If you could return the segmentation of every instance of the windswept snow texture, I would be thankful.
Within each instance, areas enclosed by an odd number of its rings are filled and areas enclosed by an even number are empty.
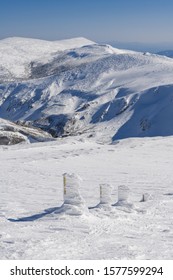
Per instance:
[[[29,121],[34,125],[50,132],[53,136],[84,135],[84,137],[92,137],[105,143],[111,143],[118,139],[131,137],[164,136],[173,135],[173,129],[172,122],[173,112],[172,108],[173,104],[173,59],[163,56],[117,49],[107,45],[100,45],[83,38],[77,38],[69,40],[52,42],[30,39],[11,38],[0,41],[0,117],[14,121],[20,120]]]
[[[172,217],[173,195],[172,177],[173,155],[173,137],[156,138],[130,139],[122,140],[115,145],[103,145],[86,141],[63,139],[52,142],[33,144],[29,146],[25,144],[6,147],[0,147],[1,166],[0,171],[0,259],[173,259],[173,221]],[[83,180],[80,184],[80,192],[89,210],[78,213],[67,211],[62,207],[63,199],[63,176],[65,172],[78,174]],[[104,204],[100,207],[92,208],[98,204],[100,196],[99,184],[110,184],[112,188],[112,202],[115,206]],[[128,202],[115,204],[118,199],[117,191],[119,185],[126,185],[130,190]],[[142,196],[147,193],[153,198],[141,203]]]

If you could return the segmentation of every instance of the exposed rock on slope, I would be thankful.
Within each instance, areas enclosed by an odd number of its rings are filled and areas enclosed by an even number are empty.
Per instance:
[[[35,128],[28,127],[24,125],[20,125],[1,119],[0,120],[0,145],[10,145],[17,144],[23,142],[36,142],[52,140],[52,137],[47,133],[43,131],[39,130]]]

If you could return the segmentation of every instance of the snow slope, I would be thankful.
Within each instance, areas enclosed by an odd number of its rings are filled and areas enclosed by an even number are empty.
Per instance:
[[[43,63],[48,61],[53,55],[66,49],[78,47],[88,44],[88,45],[94,43],[84,38],[77,38],[65,40],[57,41],[53,41],[51,42],[42,40],[27,38],[13,37],[11,38],[4,39],[0,41],[0,50],[1,72],[2,72],[0,76],[3,81],[4,77],[8,80],[11,79],[15,80],[16,78],[20,79],[27,78],[29,74],[30,69],[29,68],[31,62],[37,59],[41,58]]]
[[[173,199],[172,176],[173,154],[173,137],[158,137],[156,138],[143,138],[122,140],[115,145],[103,145],[93,142],[80,139],[60,139],[56,141],[29,145],[23,144],[6,147],[1,145],[0,150],[1,165],[0,172],[0,191],[1,195],[0,204],[0,259],[173,259],[173,231],[172,207]],[[79,216],[62,211],[60,207],[63,202],[63,180],[62,174],[66,172],[78,174],[83,180],[79,188],[86,205],[90,210]],[[129,204],[93,208],[99,203],[99,184],[109,183],[112,187],[112,203],[117,203],[117,190],[119,185],[126,185],[130,190]],[[153,199],[144,202],[140,202],[144,193],[148,193]]]
[[[96,44],[83,38],[73,39],[65,41],[49,42],[31,39],[13,38],[0,41],[0,74],[1,78],[0,93],[0,117],[14,121],[22,120],[30,122],[34,125],[50,132],[53,136],[84,135],[84,137],[92,137],[111,144],[114,140],[130,137],[161,136],[173,135],[173,128],[171,122],[172,117],[173,60],[167,57],[146,53],[142,53],[125,50],[120,50],[107,45]]]

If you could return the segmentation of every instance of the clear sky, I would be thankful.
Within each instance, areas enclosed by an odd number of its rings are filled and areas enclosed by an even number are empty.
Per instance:
[[[0,39],[13,36],[17,36],[37,38],[52,40],[56,40],[82,36],[97,42],[103,41],[106,42],[116,41],[123,42],[143,42],[141,43],[173,42],[173,34],[172,30],[173,24],[173,0],[0,0]]]

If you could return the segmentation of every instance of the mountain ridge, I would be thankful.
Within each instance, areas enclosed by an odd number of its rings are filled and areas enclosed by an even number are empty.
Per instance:
[[[10,81],[10,77],[3,71],[10,60],[9,56],[6,62],[7,53],[2,52],[2,41],[0,41],[0,57],[3,57],[0,66],[0,117],[6,119],[13,121],[22,121],[40,128],[50,133],[55,137],[61,137],[79,135],[111,143],[121,138],[172,135],[173,131],[171,124],[170,118],[172,118],[172,101],[173,79],[172,75],[173,67],[173,59],[155,54],[130,51],[131,50],[120,50],[108,45],[100,45],[82,38],[78,39],[67,40],[65,45],[63,41],[57,43],[63,47],[58,49],[55,41],[50,49],[44,46],[43,40],[41,47],[36,40],[37,49],[34,54],[30,55],[32,50],[27,45],[28,53],[26,60],[26,48],[23,61],[21,58],[23,54],[20,47],[16,49],[11,42],[9,47],[15,51],[11,55],[14,59],[17,50],[20,55],[16,57],[16,63],[13,68],[14,76]],[[11,68],[6,69],[11,71]],[[38,51],[42,49],[41,53]]]

